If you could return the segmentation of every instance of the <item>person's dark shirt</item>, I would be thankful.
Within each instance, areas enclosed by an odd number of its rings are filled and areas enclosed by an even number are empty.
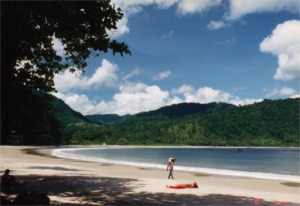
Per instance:
[[[16,183],[15,180],[14,176],[10,175],[7,173],[6,173],[2,175],[2,177],[1,181],[3,186],[9,186]]]

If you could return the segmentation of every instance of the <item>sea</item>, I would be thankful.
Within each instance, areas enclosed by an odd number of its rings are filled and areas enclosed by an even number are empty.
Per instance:
[[[245,177],[291,181],[296,182],[300,182],[300,148],[243,148],[213,147],[116,147],[104,146],[96,148],[65,148],[52,150],[52,154],[59,157],[114,164],[135,166],[138,167],[147,167],[165,169],[168,161],[171,156],[176,158],[174,170],[198,173],[205,173],[219,175],[223,175],[239,177]]]

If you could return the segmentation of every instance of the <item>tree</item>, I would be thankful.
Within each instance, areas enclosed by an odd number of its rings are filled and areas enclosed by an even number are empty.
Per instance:
[[[130,54],[129,48],[124,42],[120,43],[110,38],[108,34],[109,30],[117,29],[116,24],[123,16],[121,9],[111,5],[110,0],[100,0],[97,1],[1,1],[1,112],[1,136],[7,136],[12,129],[11,123],[16,120],[18,114],[15,110],[22,105],[18,103],[20,99],[28,101],[27,96],[37,91],[42,92],[48,92],[55,91],[55,87],[53,79],[54,75],[68,68],[72,72],[79,70],[83,71],[87,65],[86,60],[92,55],[99,56],[101,53],[111,51],[115,54]],[[60,40],[64,46],[64,56],[59,56],[53,47],[53,38]]]

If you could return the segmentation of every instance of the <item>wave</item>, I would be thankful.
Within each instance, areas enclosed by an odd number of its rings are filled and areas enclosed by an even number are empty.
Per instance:
[[[176,166],[176,170],[181,171],[197,173],[201,173],[217,175],[229,176],[240,177],[257,178],[262,179],[279,180],[296,182],[300,182],[300,176],[292,175],[287,175],[272,173],[255,172],[251,172],[232,170],[221,169],[207,168],[196,167],[180,166]],[[56,149],[52,151],[52,155],[57,157],[70,159],[74,159],[86,161],[106,163],[122,165],[153,168],[164,169],[166,168],[166,165],[161,164],[149,163],[134,162],[130,161],[115,160],[103,158],[81,155],[69,152],[72,151],[82,150],[82,148],[69,148],[67,149]],[[95,150],[100,148],[88,148],[92,150],[95,149]]]

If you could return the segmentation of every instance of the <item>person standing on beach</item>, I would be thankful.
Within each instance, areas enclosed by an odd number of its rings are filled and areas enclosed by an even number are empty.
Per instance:
[[[173,174],[174,163],[176,159],[177,158],[170,158],[167,166],[167,170],[169,170],[169,174],[168,178],[169,180],[171,176],[172,179],[174,179]]]

